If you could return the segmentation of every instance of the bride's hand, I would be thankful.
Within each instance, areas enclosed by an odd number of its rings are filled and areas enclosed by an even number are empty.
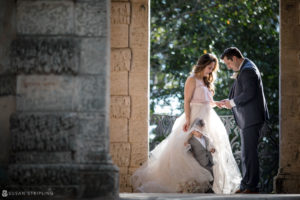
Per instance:
[[[224,104],[224,102],[220,101],[216,101],[214,102],[217,107],[219,108],[223,108]]]
[[[184,125],[183,126],[183,131],[186,132],[188,131],[190,125],[190,121],[186,121]]]

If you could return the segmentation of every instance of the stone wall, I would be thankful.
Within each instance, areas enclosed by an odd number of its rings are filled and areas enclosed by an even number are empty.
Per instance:
[[[130,176],[143,162],[147,160],[148,154],[148,83],[149,70],[148,66],[149,58],[148,54],[149,50],[149,4],[148,0],[112,0],[111,5],[111,86],[111,103],[110,126],[110,150],[114,163],[119,167],[120,185],[120,192],[132,192],[132,188],[130,182]]]
[[[300,136],[299,132],[300,128],[300,0],[281,0],[280,5],[280,15],[281,19],[280,30],[280,103],[280,161],[279,172],[275,180],[275,184],[276,192],[281,193],[300,193]]]
[[[112,163],[109,153],[109,111],[110,37],[109,32],[110,0],[59,0],[17,0],[16,5],[16,17],[17,37],[10,43],[9,58],[9,71],[16,75],[16,112],[10,116],[10,130],[12,139],[10,160],[8,172],[9,182],[8,191],[36,191],[51,195],[58,199],[91,198],[118,199],[118,170]]]
[[[16,35],[16,24],[15,20],[16,16],[16,10],[15,1],[7,1],[1,0],[0,3],[0,112],[0,163],[0,183],[7,181],[6,173],[9,160],[10,138],[9,127],[10,125],[9,120],[11,113],[15,112],[16,106],[16,100],[15,96],[16,92],[16,79],[14,74],[10,70],[10,56],[9,58],[10,50],[10,46],[11,42],[15,39]]]

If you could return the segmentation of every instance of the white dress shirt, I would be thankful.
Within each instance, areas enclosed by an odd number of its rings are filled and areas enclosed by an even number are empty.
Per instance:
[[[233,107],[237,106],[236,105],[233,99],[230,100],[230,105]],[[240,65],[238,69],[240,70],[241,67],[245,61],[245,58],[242,63]]]

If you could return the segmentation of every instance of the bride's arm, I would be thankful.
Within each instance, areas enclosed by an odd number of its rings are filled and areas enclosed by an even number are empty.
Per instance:
[[[189,129],[190,123],[190,104],[194,90],[196,85],[196,81],[193,77],[189,77],[186,81],[184,91],[184,110],[186,118],[186,121],[183,127],[183,129],[185,132]]]
[[[223,102],[219,101],[213,101],[210,103],[212,107],[218,106],[216,107],[221,108],[223,108],[221,107],[225,104]]]

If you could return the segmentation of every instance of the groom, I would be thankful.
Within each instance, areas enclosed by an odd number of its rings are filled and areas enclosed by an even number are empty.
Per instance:
[[[242,178],[240,188],[236,193],[257,193],[258,191],[259,174],[258,151],[257,153],[258,140],[260,132],[264,123],[269,117],[268,109],[263,90],[263,86],[260,73],[257,67],[251,60],[244,58],[239,49],[235,47],[230,47],[225,50],[221,57],[227,67],[235,72],[236,78],[234,82],[229,95],[229,99],[222,100],[221,106],[232,110],[236,122],[241,131],[242,168]]]

